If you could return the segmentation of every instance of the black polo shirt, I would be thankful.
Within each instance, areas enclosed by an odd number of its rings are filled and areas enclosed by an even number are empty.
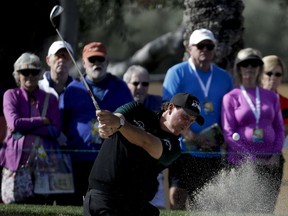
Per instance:
[[[115,133],[111,138],[104,140],[99,153],[92,168],[89,179],[89,189],[95,189],[122,197],[140,198],[146,200],[151,200],[156,193],[158,184],[157,179],[158,174],[180,156],[181,151],[178,139],[179,137],[161,130],[160,125],[160,117],[162,113],[156,113],[148,109],[141,104],[136,102],[132,102],[118,108],[114,113],[120,113],[124,115],[126,121],[139,127],[148,132],[153,134],[161,139],[163,147],[163,152],[161,157],[158,161],[152,157],[142,148],[130,143],[127,139],[124,138],[120,132]]]

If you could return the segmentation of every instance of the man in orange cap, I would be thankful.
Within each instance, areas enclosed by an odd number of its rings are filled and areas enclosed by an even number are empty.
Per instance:
[[[99,135],[98,130],[98,121],[95,114],[95,108],[83,81],[73,80],[65,91],[64,96],[63,104],[61,104],[61,109],[63,113],[63,130],[67,138],[67,146],[72,158],[74,171],[75,196],[71,196],[71,204],[76,205],[83,205],[83,197],[86,193],[88,186],[88,177],[94,161],[97,155],[103,140]],[[82,54],[82,63],[85,70],[85,74],[84,77],[92,93],[101,109],[113,112],[120,106],[128,102],[133,101],[133,98],[128,87],[124,81],[108,72],[107,71],[108,62],[107,50],[103,43],[99,42],[92,42],[84,46]]]

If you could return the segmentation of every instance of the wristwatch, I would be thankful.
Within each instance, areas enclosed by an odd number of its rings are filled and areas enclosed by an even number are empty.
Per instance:
[[[124,127],[125,122],[126,121],[122,118],[120,118],[120,126],[116,129],[119,130],[123,125]]]

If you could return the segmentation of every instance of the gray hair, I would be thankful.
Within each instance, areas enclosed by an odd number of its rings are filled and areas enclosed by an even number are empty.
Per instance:
[[[148,75],[149,78],[149,72],[143,67],[139,65],[133,65],[131,66],[130,66],[124,74],[123,76],[123,80],[127,83],[129,83],[131,80],[131,78],[134,73],[137,74],[144,74]]]
[[[29,52],[26,52],[22,54],[21,55],[15,62],[14,65],[14,70],[12,74],[14,78],[17,85],[18,86],[20,86],[20,76],[19,71],[24,70],[42,70],[42,65],[40,59],[37,55],[34,54]]]

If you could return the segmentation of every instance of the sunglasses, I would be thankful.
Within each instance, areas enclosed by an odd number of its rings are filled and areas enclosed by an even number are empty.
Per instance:
[[[36,76],[40,74],[40,70],[30,69],[31,70],[28,69],[26,70],[22,70],[18,71],[20,74],[26,77],[30,76],[28,75]]]
[[[277,77],[281,77],[282,75],[282,73],[278,72],[275,73],[271,72],[266,72],[265,74],[270,77],[273,75]]]
[[[131,82],[133,83],[130,83],[136,87],[140,84],[144,87],[148,87],[149,86],[149,82]]]
[[[88,60],[90,63],[95,64],[97,62],[103,63],[105,61],[105,57],[97,56],[91,56],[93,57],[89,57]]]
[[[244,61],[240,63],[239,62],[238,66],[246,68],[250,65],[251,67],[255,68],[261,65],[259,63],[258,61]]]
[[[207,50],[212,51],[215,47],[215,45],[213,44],[197,44],[193,46],[196,46],[198,50],[202,50],[206,47]]]

